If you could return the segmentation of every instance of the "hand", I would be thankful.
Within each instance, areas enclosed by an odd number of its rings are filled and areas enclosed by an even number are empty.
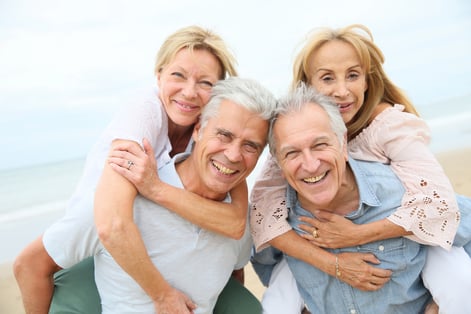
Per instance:
[[[143,139],[143,150],[138,143],[128,140],[118,140],[113,141],[112,147],[108,159],[110,166],[118,173],[130,181],[143,196],[149,198],[158,187],[161,182],[157,172],[157,164],[154,156],[154,152],[150,144],[147,139]],[[129,162],[133,162],[130,166]]]
[[[158,298],[154,300],[154,308],[156,313],[169,314],[193,314],[193,312],[197,307],[195,303],[183,293],[173,287],[169,287],[165,292],[159,294]]]
[[[360,290],[367,291],[373,291],[378,290],[391,279],[392,271],[375,267],[369,264],[380,264],[380,262],[372,253],[366,253],[346,252],[337,254],[338,262],[338,269],[341,275],[336,278]]]
[[[307,224],[301,224],[299,228],[308,233],[301,236],[317,246],[325,248],[341,248],[354,246],[363,244],[362,239],[358,236],[360,235],[359,231],[360,227],[342,216],[323,211],[315,211],[316,218],[307,217],[307,216],[300,217],[300,220]]]

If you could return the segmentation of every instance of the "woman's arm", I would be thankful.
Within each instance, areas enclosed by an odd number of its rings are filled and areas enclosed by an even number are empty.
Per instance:
[[[306,224],[301,224],[299,228],[307,233],[300,235],[305,239],[311,241],[314,245],[325,248],[340,248],[361,245],[372,242],[387,239],[410,235],[413,233],[408,232],[400,226],[391,222],[386,218],[378,221],[362,224],[356,224],[342,216],[324,211],[315,211],[316,218],[304,216],[298,219]],[[315,228],[317,236],[313,237],[313,232]]]
[[[267,247],[272,239],[283,234],[292,229],[287,220],[288,214],[288,210],[286,206],[286,188],[287,184],[278,165],[274,157],[269,155],[251,191],[250,204],[250,224],[252,236],[256,251],[259,251]]]
[[[156,309],[171,308],[177,306],[184,308],[194,306],[185,295],[169,285],[154,265],[149,257],[137,226],[133,220],[133,203],[137,193],[135,187],[128,181],[113,171],[106,163],[96,191],[94,208],[95,214],[95,221],[99,237],[103,245],[109,252],[115,260],[143,289],[153,300]]]
[[[342,281],[358,289],[366,291],[372,291],[380,289],[385,283],[389,281],[392,274],[391,271],[375,267],[369,264],[379,264],[380,262],[373,254],[367,253],[341,253],[336,255],[326,251],[312,244],[298,235],[293,229],[277,237],[269,242],[272,246],[297,259],[301,260]],[[336,267],[336,256],[337,258],[338,267]],[[341,273],[338,277],[337,270]]]
[[[223,203],[209,200],[186,190],[177,188],[161,181],[158,176],[156,163],[153,150],[148,141],[144,138],[143,142],[144,150],[136,142],[125,140],[116,140],[108,160],[111,167],[121,179],[126,179],[137,188],[140,194],[152,201],[173,211],[182,217],[201,227],[235,239],[240,239],[244,233],[247,220],[248,200],[248,193],[245,181],[231,191],[232,203]],[[128,160],[132,160],[134,164],[128,170]]]
[[[430,132],[425,122],[414,115],[402,112],[397,106],[384,111],[378,115],[368,128],[349,143],[349,151],[351,156],[356,159],[379,161],[385,163],[390,163],[392,169],[401,181],[406,190],[400,207],[387,220],[413,233],[411,240],[430,245],[437,245],[450,249],[459,224],[459,212],[454,191],[451,184],[440,165],[428,146]]]

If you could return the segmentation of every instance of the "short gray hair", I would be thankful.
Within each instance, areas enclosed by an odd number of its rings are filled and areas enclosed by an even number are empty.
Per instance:
[[[312,87],[307,86],[305,83],[301,82],[296,88],[287,95],[278,101],[278,105],[275,111],[273,120],[270,125],[269,134],[269,146],[271,155],[276,157],[276,144],[273,132],[274,126],[279,116],[288,115],[295,112],[300,112],[304,106],[313,104],[322,108],[327,114],[329,118],[331,127],[338,138],[341,148],[345,143],[345,136],[347,129],[338,108],[337,104],[329,97],[325,96],[318,92]]]
[[[270,121],[272,118],[277,105],[277,100],[270,91],[254,80],[237,77],[232,77],[219,81],[213,86],[210,100],[203,109],[200,117],[201,129],[205,127],[209,119],[217,114],[221,105],[223,100],[227,100],[237,104],[251,112],[258,114],[264,120]]]

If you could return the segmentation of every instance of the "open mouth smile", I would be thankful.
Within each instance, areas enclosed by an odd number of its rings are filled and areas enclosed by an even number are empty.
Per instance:
[[[198,110],[199,108],[198,106],[194,106],[194,105],[181,102],[175,100],[175,103],[182,109],[186,111],[191,111]]]
[[[212,161],[212,165],[222,174],[227,175],[231,175],[237,172],[236,170],[230,169],[222,165],[217,163],[214,161]]]
[[[324,173],[318,176],[304,178],[303,181],[307,183],[314,183],[318,182],[324,178],[326,176],[327,172]]]

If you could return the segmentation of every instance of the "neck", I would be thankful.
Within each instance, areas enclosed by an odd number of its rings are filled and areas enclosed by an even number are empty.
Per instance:
[[[333,213],[344,216],[354,211],[358,208],[359,202],[359,192],[357,184],[353,173],[348,163],[347,164],[344,183],[342,182],[341,186],[336,198],[332,203],[331,210],[329,210]]]
[[[301,204],[305,209],[313,213],[317,210],[326,211],[339,215],[344,216],[357,209],[359,204],[359,193],[355,178],[351,169],[348,163],[345,170],[345,175],[340,187],[337,193],[334,198],[330,203],[323,205],[316,205],[312,204],[305,207]]]
[[[214,191],[209,187],[207,187],[202,179],[201,175],[199,175],[195,169],[198,169],[196,165],[193,164],[193,159],[191,154],[188,158],[179,163],[175,165],[177,172],[184,187],[184,189],[202,197],[212,200],[221,201],[225,199],[227,193],[219,193]]]
[[[177,125],[170,120],[168,124],[168,129],[169,139],[172,146],[172,151],[169,153],[172,158],[175,154],[184,152],[191,138],[194,126],[195,125],[185,126],[181,126]]]

